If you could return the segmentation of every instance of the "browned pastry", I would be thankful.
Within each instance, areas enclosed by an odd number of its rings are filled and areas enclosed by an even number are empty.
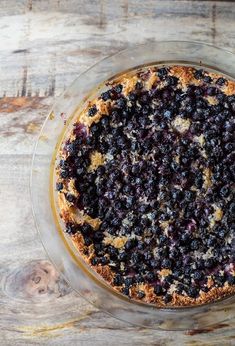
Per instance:
[[[57,184],[60,212],[67,232],[85,261],[112,287],[132,299],[161,306],[193,306],[216,300],[235,293],[235,221],[234,181],[235,175],[234,154],[235,83],[220,75],[186,66],[166,66],[161,68],[152,66],[127,73],[108,83],[105,91],[90,103],[86,109],[78,115],[71,132],[58,153]]]

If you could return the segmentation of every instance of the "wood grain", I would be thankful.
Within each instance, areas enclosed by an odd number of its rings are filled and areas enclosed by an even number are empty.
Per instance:
[[[234,30],[235,4],[230,2],[210,1],[132,1],[122,0],[117,2],[107,1],[87,1],[83,0],[65,1],[46,0],[34,1],[17,1],[17,6],[14,6],[15,0],[6,1],[2,0],[0,8],[0,30],[1,34],[0,61],[1,82],[0,87],[0,96],[50,96],[59,95],[70,82],[80,73],[103,57],[130,46],[148,41],[177,39],[203,41],[234,50]]]
[[[75,293],[58,274],[47,258],[36,231],[32,216],[29,191],[29,179],[31,158],[35,141],[41,126],[56,96],[60,94],[77,75],[103,57],[135,44],[157,40],[174,39],[203,41],[234,50],[235,44],[235,3],[227,1],[155,1],[125,0],[118,1],[52,0],[0,0],[0,30],[1,36],[0,57],[0,192],[2,199],[0,210],[1,223],[0,230],[0,341],[1,345],[128,345],[235,345],[235,320],[200,330],[177,332],[156,331],[133,327],[115,319],[96,309]]]

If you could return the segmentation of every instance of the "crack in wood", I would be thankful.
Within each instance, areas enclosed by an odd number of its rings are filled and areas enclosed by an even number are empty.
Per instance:
[[[216,36],[217,32],[216,31],[216,24],[217,10],[216,3],[214,3],[212,7],[212,26],[211,30],[212,38],[212,43],[215,44]]]
[[[123,6],[122,4],[124,15],[124,19],[127,20],[129,15],[128,11],[129,9],[129,5],[128,0],[123,0]]]
[[[28,49],[16,49],[18,50],[13,50],[13,52],[11,53],[15,54],[24,53],[28,53],[29,52]]]
[[[29,11],[32,11],[33,4],[33,0],[28,0],[28,6],[27,6]]]
[[[22,84],[21,97],[25,97],[26,96],[27,88],[27,80],[28,70],[27,66],[24,66],[23,69],[23,75]]]
[[[104,0],[100,0],[100,17],[99,22],[99,26],[102,30],[105,27],[106,23],[106,17],[104,11]]]
[[[192,336],[199,334],[207,333],[212,332],[218,329],[229,327],[229,324],[224,323],[220,323],[222,324],[219,324],[206,328],[199,329],[189,330],[184,334]]]
[[[78,323],[86,319],[90,318],[90,317],[93,313],[93,311],[88,311],[83,315],[78,318],[73,319],[65,322],[56,324],[49,326],[42,326],[38,327],[30,326],[19,327],[16,331],[23,333],[27,337],[52,337],[56,336],[54,332],[57,332],[61,330],[73,328],[75,330],[76,327],[78,327]]]
[[[51,81],[51,85],[49,86],[48,95],[46,96],[54,96],[55,94],[55,85],[56,87],[55,75],[53,75]]]

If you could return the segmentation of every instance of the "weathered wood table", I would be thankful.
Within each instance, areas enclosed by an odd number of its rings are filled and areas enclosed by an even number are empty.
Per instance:
[[[34,144],[41,126],[54,100],[72,81],[80,73],[103,57],[135,44],[157,40],[168,40],[173,39],[202,41],[235,50],[235,3],[222,1],[151,1],[127,0],[113,1],[99,0],[0,0],[0,177],[0,190],[1,194],[0,219],[0,344],[4,346],[9,345],[183,345],[235,345],[235,319],[202,330],[179,332],[154,331],[142,328],[136,328],[116,320],[97,310],[72,291],[60,277],[47,258],[36,231],[31,210],[29,190],[30,163]]]

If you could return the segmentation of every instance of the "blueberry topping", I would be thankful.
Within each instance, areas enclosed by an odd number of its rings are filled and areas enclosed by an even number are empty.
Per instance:
[[[111,280],[116,289],[128,296],[147,300],[148,295],[139,284],[146,284],[156,294],[155,299],[167,304],[171,302],[175,293],[195,299],[200,295],[201,291],[208,292],[212,288],[207,286],[208,279],[212,278],[214,283],[212,287],[235,286],[234,277],[229,271],[230,265],[234,265],[235,257],[233,249],[235,241],[234,222],[235,211],[234,194],[235,171],[234,160],[234,129],[235,95],[226,95],[223,87],[228,82],[224,77],[213,78],[203,69],[193,69],[194,78],[199,82],[182,88],[182,76],[177,78],[170,67],[155,68],[137,73],[138,81],[130,90],[123,84],[114,84],[98,97],[100,113],[103,105],[107,111],[91,120],[95,120],[89,128],[77,122],[73,127],[71,139],[64,144],[62,158],[58,165],[59,177],[56,189],[74,211],[78,209],[88,218],[100,220],[94,228],[86,222],[82,225],[71,222],[66,223],[65,232],[72,236],[82,235],[84,246],[83,252],[93,266],[109,268],[111,272]],[[92,118],[97,114],[98,110],[95,102],[88,110],[88,116]],[[102,157],[97,166],[95,159],[97,153]],[[149,79],[154,74],[154,82],[149,88]],[[210,103],[209,96],[215,97],[216,102]]]
[[[139,299],[143,299],[145,296],[145,292],[141,291],[137,291],[139,292],[137,294]]]
[[[229,275],[227,280],[229,285],[231,285],[231,286],[235,284],[235,276]]]
[[[91,259],[91,262],[93,266],[97,265],[99,263],[99,259],[96,257],[95,257]]]
[[[61,191],[63,188],[63,183],[59,182],[57,183],[56,184],[56,189],[57,191]]]
[[[194,250],[198,250],[200,246],[200,244],[199,240],[196,239],[192,241],[190,245],[191,249]]]
[[[135,86],[135,87],[137,90],[141,90],[143,87],[143,83],[138,81]]]
[[[105,91],[107,92],[103,92],[101,95],[102,100],[105,101],[109,100],[111,97],[110,91]]]
[[[91,117],[92,117],[97,113],[97,109],[95,105],[91,107],[88,111],[88,115]]]
[[[230,213],[233,217],[235,214],[235,203],[231,203],[229,207],[229,215]]]
[[[197,79],[202,79],[204,77],[204,73],[202,69],[198,69],[200,70],[196,70],[194,74],[194,77]]]
[[[166,82],[168,86],[176,86],[178,82],[178,78],[174,76],[170,76],[166,77]]]
[[[204,277],[203,276],[202,272],[198,271],[195,271],[193,276],[194,278],[194,280],[200,280]]]
[[[72,223],[67,223],[66,226],[65,230],[67,234],[68,233],[69,235],[73,235],[76,234],[78,229],[76,225]]]
[[[157,73],[159,78],[162,79],[166,77],[168,73],[167,69],[165,68],[159,68]]]
[[[125,252],[120,252],[119,256],[119,260],[122,262],[125,262],[128,258],[127,253]]]
[[[170,269],[172,265],[172,263],[170,259],[164,259],[162,262],[162,267],[165,268],[169,268]]]
[[[125,295],[129,296],[129,287],[125,287],[122,289],[122,293]]]
[[[212,82],[212,78],[209,76],[205,76],[203,80],[205,81],[203,82],[210,84]]]
[[[192,298],[196,298],[197,297],[199,292],[198,291],[195,287],[189,287],[187,291],[187,292],[190,298],[191,297]]]
[[[212,268],[214,264],[214,262],[213,258],[208,258],[210,259],[205,260],[204,264],[206,268]]]
[[[122,278],[121,274],[116,274],[116,275],[113,280],[113,284],[116,286],[121,286],[123,282],[123,276]]]
[[[217,79],[216,84],[220,86],[223,86],[226,82],[226,80],[222,77],[221,77]]]
[[[84,243],[87,247],[88,246],[92,244],[92,239],[90,237],[86,236],[84,236]]]
[[[123,110],[125,108],[126,104],[126,99],[124,98],[119,98],[116,102],[117,107]]]
[[[114,88],[115,92],[119,93],[118,94],[122,92],[123,86],[120,84],[116,85]]]
[[[163,292],[164,294],[163,289],[161,285],[156,285],[154,288],[154,293],[158,296],[163,294]]]
[[[166,304],[172,301],[172,295],[170,294],[166,294],[164,298],[164,301]]]
[[[69,176],[69,171],[67,170],[62,170],[60,173],[60,177],[64,179],[68,178]]]

